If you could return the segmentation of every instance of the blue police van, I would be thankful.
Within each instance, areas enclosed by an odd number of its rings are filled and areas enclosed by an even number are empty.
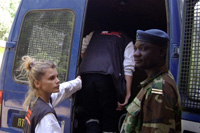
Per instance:
[[[12,133],[22,132],[25,111],[21,109],[28,88],[27,79],[19,75],[19,68],[21,56],[28,55],[38,59],[45,59],[54,61],[58,65],[59,78],[62,82],[74,79],[77,75],[78,70],[81,60],[80,55],[82,38],[94,30],[102,29],[103,30],[121,30],[127,33],[135,41],[136,30],[140,29],[144,30],[152,28],[156,28],[161,29],[169,33],[170,37],[170,44],[168,54],[168,65],[175,78],[181,96],[183,109],[182,118],[182,132],[186,133],[189,132],[200,132],[200,54],[200,0],[21,0],[6,45],[1,67],[0,78],[0,105],[1,109],[0,122],[0,132],[14,132]],[[55,108],[59,121],[64,133],[84,133],[84,111],[81,107],[81,101],[78,92],[70,98],[64,101]],[[136,87],[146,76],[144,72],[136,69],[133,80],[132,93],[132,99],[139,91]]]

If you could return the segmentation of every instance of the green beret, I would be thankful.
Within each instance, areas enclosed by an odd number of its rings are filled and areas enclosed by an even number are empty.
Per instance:
[[[137,30],[136,42],[138,40],[150,43],[161,46],[163,45],[167,45],[169,41],[169,37],[167,33],[161,30],[157,29],[150,29],[145,31],[141,30]]]

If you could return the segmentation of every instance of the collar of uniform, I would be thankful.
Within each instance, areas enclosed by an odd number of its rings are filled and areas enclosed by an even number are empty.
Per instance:
[[[138,87],[141,88],[145,87],[147,85],[151,82],[156,78],[161,75],[168,72],[168,70],[166,66],[164,66],[160,68],[159,71],[155,72],[157,73],[153,75],[156,75],[152,77],[152,78],[144,80],[145,81],[142,81]]]

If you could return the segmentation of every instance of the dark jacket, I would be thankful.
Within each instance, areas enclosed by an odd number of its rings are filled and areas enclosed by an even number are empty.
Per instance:
[[[82,75],[82,74],[95,73],[108,75],[108,74],[112,76],[116,89],[118,93],[118,98],[124,100],[124,98],[126,91],[126,82],[125,82],[123,65],[124,57],[124,52],[126,47],[131,41],[131,39],[127,37],[124,33],[116,32],[105,32],[97,31],[95,32],[94,32],[89,44],[85,52],[84,57],[80,65],[79,74]]]
[[[54,109],[50,107],[47,103],[40,98],[38,98],[38,99],[35,104],[34,104],[32,108],[29,107],[29,108],[25,117],[25,120],[23,128],[23,132],[26,133],[35,133],[35,130],[36,126],[45,115],[49,113],[53,113],[56,117],[57,119],[57,116]]]

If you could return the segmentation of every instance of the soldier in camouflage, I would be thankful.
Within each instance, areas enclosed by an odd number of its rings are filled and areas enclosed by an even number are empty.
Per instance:
[[[137,67],[144,70],[147,74],[147,79],[140,84],[141,90],[131,103],[127,107],[127,114],[121,128],[121,133],[170,133],[181,132],[181,102],[179,92],[176,86],[175,81],[171,73],[168,69],[166,65],[166,60],[167,46],[169,39],[168,34],[161,30],[155,29],[151,29],[145,31],[137,30],[137,37],[135,45],[134,59]]]

